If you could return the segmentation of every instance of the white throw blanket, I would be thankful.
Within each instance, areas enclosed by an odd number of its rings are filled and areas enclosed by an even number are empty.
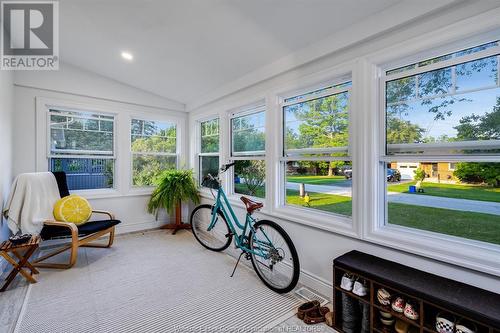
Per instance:
[[[55,177],[51,172],[42,172],[38,173],[27,173],[18,175],[14,181],[6,206],[5,213],[8,220],[8,226],[14,234],[21,230],[22,233],[39,234],[43,226],[43,221],[48,219],[53,220],[53,208],[55,204],[60,198],[58,187]]]

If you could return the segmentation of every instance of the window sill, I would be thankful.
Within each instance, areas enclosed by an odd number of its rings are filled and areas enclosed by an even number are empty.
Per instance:
[[[129,190],[129,191],[126,196],[150,196],[154,190],[154,187],[152,186],[150,187],[131,187]]]
[[[83,190],[71,191],[71,194],[79,195],[89,200],[106,199],[124,197],[129,197],[150,196],[153,190],[152,188],[144,188],[142,189],[131,189],[128,193],[124,194],[115,189],[91,190]]]
[[[369,231],[364,235],[363,239],[375,244],[385,246],[413,254],[419,255],[447,263],[471,269],[483,273],[500,276],[500,264],[498,261],[500,254],[500,247],[495,245],[448,235],[440,234],[427,231],[392,225],[386,225]]]
[[[337,234],[339,234],[354,238],[360,238],[354,227],[352,218],[350,217],[318,211],[314,211],[310,209],[301,208],[288,205],[284,205],[277,207],[273,210],[272,215],[278,218],[288,220],[300,224]]]
[[[123,196],[120,192],[115,189],[94,189],[92,190],[80,190],[70,191],[71,194],[75,194],[83,197],[87,199],[97,199],[110,198]]]

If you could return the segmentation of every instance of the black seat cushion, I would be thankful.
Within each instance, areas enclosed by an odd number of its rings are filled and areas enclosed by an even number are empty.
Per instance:
[[[77,226],[78,230],[79,236],[84,236],[92,234],[106,229],[116,225],[121,222],[118,220],[103,220],[99,221],[91,221],[79,226]],[[42,230],[40,234],[43,240],[45,240],[62,237],[66,237],[71,236],[70,229],[65,227],[45,225]]]

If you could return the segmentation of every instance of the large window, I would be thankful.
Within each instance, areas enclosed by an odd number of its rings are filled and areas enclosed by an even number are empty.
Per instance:
[[[500,244],[500,100],[499,61],[500,48],[497,41],[387,71],[384,76],[386,133],[385,138],[385,154],[381,159],[386,190],[386,218],[388,224],[423,230],[491,243]]]
[[[175,124],[167,122],[153,121],[137,119],[132,119],[131,124],[131,141],[132,163],[132,186],[152,186],[164,170],[175,169],[177,165],[177,129]]]
[[[285,176],[284,196],[286,204],[348,216],[352,215],[352,188],[351,184],[353,176],[351,159],[349,152],[349,104],[351,82],[341,84],[319,89],[285,99],[282,105],[284,124],[284,147],[282,160]]]
[[[203,184],[204,178],[209,174],[215,177],[218,173],[219,167],[219,153],[220,149],[219,124],[219,119],[217,118],[201,122],[200,125],[199,170],[199,180],[201,185],[209,185],[209,183]]]
[[[231,117],[231,157],[236,163],[234,169],[234,192],[237,193],[263,198],[265,197],[265,134],[265,108],[260,106],[249,110],[236,114]]]
[[[49,171],[66,171],[69,190],[80,190],[110,188],[114,187],[114,162],[115,158],[114,147],[114,116],[91,112],[69,111],[54,109],[50,109],[48,114],[50,131],[49,154]]]

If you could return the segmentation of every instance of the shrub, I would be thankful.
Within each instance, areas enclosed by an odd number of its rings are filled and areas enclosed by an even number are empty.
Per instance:
[[[460,162],[455,166],[454,176],[458,178],[461,182],[474,183],[486,183],[495,187],[500,187],[500,163],[478,162]]]
[[[425,178],[425,171],[423,169],[419,168],[418,167],[415,171],[414,169],[414,180],[419,181],[423,181]]]

